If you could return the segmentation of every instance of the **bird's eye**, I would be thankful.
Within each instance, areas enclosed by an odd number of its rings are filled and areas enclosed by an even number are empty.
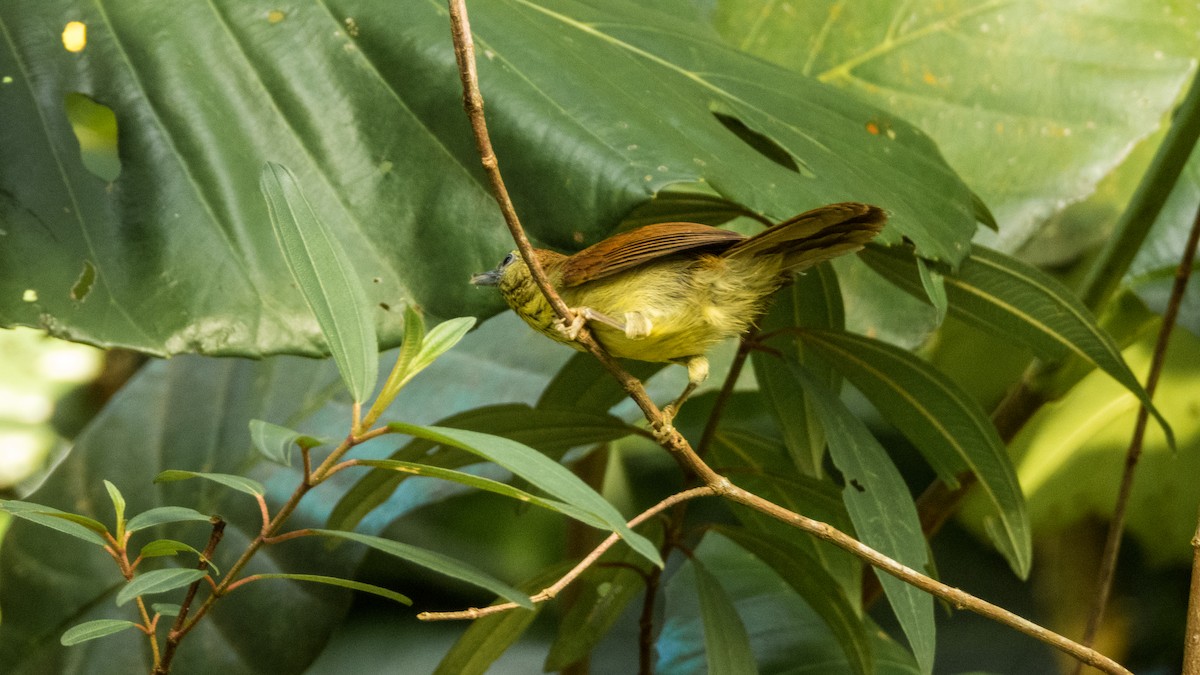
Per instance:
[[[505,257],[502,261],[500,265],[501,268],[507,267],[509,265],[516,259],[516,255],[510,251]]]

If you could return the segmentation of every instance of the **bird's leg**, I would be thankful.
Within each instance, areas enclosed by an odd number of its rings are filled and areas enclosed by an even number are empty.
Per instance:
[[[674,360],[672,361],[687,367],[689,380],[684,390],[675,401],[662,408],[663,425],[656,431],[656,435],[664,436],[669,434],[673,431],[672,422],[682,405],[696,388],[708,378],[709,372],[709,363],[705,355],[696,355]]]
[[[568,323],[558,319],[555,324],[559,331],[572,341],[576,340],[585,322],[593,321],[607,325],[624,333],[629,339],[640,339],[649,335],[653,326],[652,321],[641,312],[625,312],[623,321],[616,319],[589,307],[582,307],[572,308],[575,317]]]

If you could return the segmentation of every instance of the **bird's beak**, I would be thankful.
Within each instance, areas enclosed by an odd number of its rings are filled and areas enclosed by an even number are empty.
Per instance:
[[[494,286],[498,285],[501,275],[501,269],[495,269],[490,271],[474,274],[470,279],[470,284],[478,286]]]

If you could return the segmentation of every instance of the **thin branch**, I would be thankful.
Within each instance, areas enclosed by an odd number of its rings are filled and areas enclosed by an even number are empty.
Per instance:
[[[573,568],[555,583],[530,598],[535,603],[544,602],[553,598],[597,561],[605,552],[620,540],[620,534],[612,533]],[[628,522],[628,528],[636,527],[649,518],[672,506],[694,498],[714,495],[718,492],[707,486],[702,486],[671,495],[643,512]],[[466,610],[446,612],[424,612],[418,615],[418,620],[427,621],[474,619],[519,608],[518,604],[510,602],[490,606],[485,608],[470,608]]]
[[[182,638],[186,634],[183,630],[190,608],[198,590],[200,579],[190,585],[173,624],[168,633],[165,647],[163,651],[162,660],[157,662],[154,671],[154,675],[164,675],[170,671],[172,660]],[[208,561],[215,555],[215,551],[222,538],[226,523],[221,517],[213,516],[212,521],[212,530],[207,544],[200,558],[197,569],[204,571],[208,569],[209,565]],[[207,575],[201,579],[208,579]]]
[[[1185,635],[1182,675],[1200,675],[1200,524],[1191,541],[1193,548],[1193,561]]]
[[[1138,412],[1134,431],[1127,452],[1125,465],[1113,514],[1109,527],[1100,566],[1097,594],[1082,642],[1088,646],[1093,645],[1103,619],[1111,592],[1136,469],[1142,453],[1149,414],[1143,405]],[[1198,210],[1177,268],[1172,289],[1155,345],[1145,387],[1148,397],[1153,398],[1165,361],[1171,333],[1175,325],[1192,270],[1200,237],[1200,210]]]

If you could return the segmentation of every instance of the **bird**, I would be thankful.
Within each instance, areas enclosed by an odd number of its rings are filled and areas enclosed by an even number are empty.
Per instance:
[[[882,230],[888,216],[880,207],[849,202],[823,206],[790,218],[752,236],[697,223],[671,222],[648,225],[612,236],[571,255],[544,249],[533,249],[549,281],[575,316],[568,322],[560,319],[533,279],[530,269],[516,250],[509,252],[495,269],[471,276],[472,285],[497,287],[509,307],[537,332],[582,351],[584,347],[575,341],[585,322],[589,323],[596,339],[612,356],[650,362],[667,362],[686,366],[689,381],[680,396],[662,410],[666,427],[692,392],[709,376],[707,350],[719,342],[746,333],[766,308],[772,294],[791,279],[791,275],[829,259],[860,250]]]

